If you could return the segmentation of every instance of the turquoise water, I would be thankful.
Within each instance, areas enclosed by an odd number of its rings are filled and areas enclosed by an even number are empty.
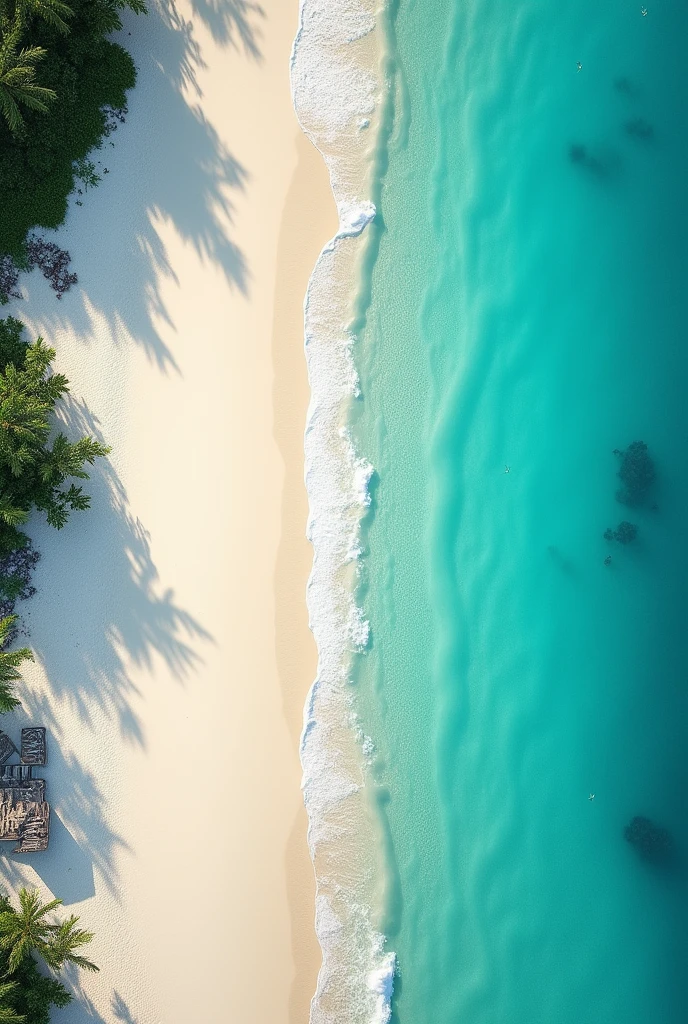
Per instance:
[[[643,813],[669,828],[688,854],[686,707],[688,700],[688,448],[686,431],[688,198],[687,7],[678,0],[650,1],[646,18],[635,0],[594,5],[566,0],[401,0],[388,11],[389,69],[396,77],[378,157],[377,218],[364,272],[356,327],[361,396],[351,414],[357,447],[377,469],[365,539],[361,599],[371,626],[371,646],[356,666],[362,721],[377,750],[374,774],[385,867],[379,922],[399,960],[392,1018],[400,1024],[650,1024],[685,1024],[688,1011],[688,921],[685,883],[643,865],[622,836],[630,817]],[[651,506],[629,510],[615,499],[619,461],[611,452],[637,439],[648,443],[659,474]],[[639,526],[638,539],[628,547],[603,541],[602,532],[627,517]]]

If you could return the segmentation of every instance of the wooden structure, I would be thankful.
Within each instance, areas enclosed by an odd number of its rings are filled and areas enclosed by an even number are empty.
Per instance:
[[[44,765],[47,763],[46,740],[46,732],[45,728],[39,727],[31,727],[21,729],[21,745],[20,760],[23,765]]]
[[[33,767],[47,764],[46,736],[45,729],[32,727],[22,730],[20,753],[8,735],[0,731],[0,841],[16,841],[14,852],[24,853],[39,852],[47,849],[49,840],[50,808],[45,798],[45,780],[33,777]]]
[[[0,731],[0,765],[4,764],[13,754],[17,752],[14,744],[6,733]]]

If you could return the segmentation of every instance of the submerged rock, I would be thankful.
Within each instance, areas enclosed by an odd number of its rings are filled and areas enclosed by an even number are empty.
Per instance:
[[[637,527],[633,524],[627,521],[622,521],[612,535],[616,541],[623,544],[631,543],[637,537]]]
[[[585,169],[599,179],[608,179],[617,176],[621,168],[621,162],[618,153],[610,149],[598,148],[592,153],[585,144],[575,142],[569,146],[568,155],[571,163]]]
[[[618,475],[624,486],[617,493],[617,498],[621,503],[631,506],[637,506],[644,503],[655,480],[656,474],[654,463],[648,451],[648,447],[643,441],[634,441],[620,454],[621,464]]]
[[[643,816],[635,816],[624,831],[624,837],[636,850],[641,858],[648,863],[658,866],[666,867],[675,864],[675,848],[673,839],[668,830],[655,824],[649,819]]]
[[[638,530],[636,525],[627,521],[622,521],[615,530],[609,528],[605,530],[603,537],[607,542],[616,541],[624,545],[630,543],[636,539]]]
[[[650,141],[654,136],[654,129],[652,125],[639,116],[626,122],[624,126],[626,132],[629,136],[646,141]]]

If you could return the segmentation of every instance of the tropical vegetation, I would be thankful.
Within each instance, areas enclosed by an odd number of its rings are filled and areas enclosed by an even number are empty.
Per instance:
[[[7,896],[0,894],[0,1024],[19,1022],[26,1024],[49,1024],[51,1006],[64,1007],[71,1001],[71,995],[54,974],[69,964],[88,971],[98,971],[97,966],[83,954],[84,947],[91,942],[94,934],[78,926],[79,918],[73,915],[61,921],[54,921],[50,915],[63,903],[59,898],[43,903],[38,891],[22,888],[18,895],[19,906],[15,907]],[[38,969],[41,961],[53,974],[47,974]]]
[[[52,437],[55,405],[70,390],[65,375],[50,372],[50,366],[56,352],[39,338],[30,345],[21,339],[21,324],[12,318],[7,323],[10,343],[4,353],[0,335],[0,422],[0,556],[24,544],[26,538],[20,529],[34,509],[44,512],[49,524],[60,530],[67,522],[71,510],[82,510],[89,507],[90,499],[73,480],[89,478],[84,466],[107,454],[111,449],[88,435],[71,442],[61,430]]]
[[[29,538],[22,528],[33,511],[43,512],[49,524],[58,529],[64,526],[73,510],[89,508],[90,498],[76,481],[89,478],[85,467],[111,450],[88,434],[71,442],[62,431],[55,431],[55,407],[69,390],[65,375],[52,373],[49,367],[56,353],[39,338],[30,345],[23,338],[23,324],[14,318],[0,319],[0,606],[4,614],[0,622],[0,712],[11,710],[19,704],[12,685],[19,677],[18,666],[31,655],[26,648],[10,651],[5,649],[16,633],[16,616],[11,614],[16,598],[31,594],[30,575],[37,559]]]
[[[5,649],[12,636],[17,616],[8,616],[0,621],[0,713],[5,713],[13,710],[21,704],[20,700],[16,696],[13,684],[21,678],[18,668],[25,660],[33,660],[33,654],[31,650],[25,647],[9,651]]]
[[[4,197],[0,227],[0,255],[9,254],[21,265],[27,233],[35,226],[56,228],[65,218],[68,197],[90,151],[99,145],[119,120],[115,113],[126,107],[126,91],[135,84],[135,69],[130,55],[107,37],[121,26],[121,12],[127,7],[139,13],[145,10],[144,0],[7,0],[0,0],[0,193]]]
[[[66,217],[68,197],[79,181],[85,188],[99,181],[95,164],[89,157],[124,119],[127,91],[135,84],[135,67],[127,51],[107,37],[122,27],[121,14],[126,7],[140,14],[146,10],[143,0],[0,0],[0,265],[0,305],[16,295],[18,273],[39,266],[59,298],[77,280],[69,268],[69,255],[54,243],[34,233],[33,228],[57,228]],[[28,648],[8,649],[17,632],[14,602],[35,592],[30,578],[39,556],[23,528],[32,512],[43,513],[51,526],[61,530],[74,510],[86,509],[91,501],[79,482],[89,476],[85,469],[110,450],[92,436],[70,440],[56,425],[56,407],[68,391],[68,379],[50,369],[55,352],[39,338],[27,345],[21,323],[12,317],[0,321],[0,713],[13,710],[20,703],[15,691],[22,663],[33,656]],[[56,975],[66,964],[91,971],[99,969],[83,953],[93,934],[79,927],[76,915],[57,922],[52,916],[61,900],[43,902],[37,892],[21,888],[16,908],[8,896],[0,894],[0,1024],[49,1024],[51,1007],[65,1007],[72,997]]]

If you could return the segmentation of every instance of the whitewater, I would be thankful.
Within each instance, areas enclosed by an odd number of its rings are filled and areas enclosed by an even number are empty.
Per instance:
[[[307,594],[310,622],[318,647],[318,671],[306,704],[301,745],[304,799],[309,819],[308,842],[317,878],[316,931],[324,956],[311,1009],[312,1024],[349,1020],[363,1024],[388,1024],[396,960],[375,924],[373,909],[376,872],[376,825],[366,798],[370,755],[360,728],[351,683],[352,657],[368,646],[369,626],[356,599],[361,523],[370,502],[369,486],[374,466],[356,453],[347,425],[349,403],[361,393],[353,358],[352,303],[366,229],[377,211],[369,196],[370,137],[376,133],[375,116],[383,83],[378,76],[374,5],[354,1],[343,6],[325,0],[303,0],[291,63],[292,95],[300,124],[326,160],[339,217],[338,233],[323,249],[310,280],[304,306],[305,348],[311,392],[305,435],[305,478],[309,501],[308,536],[315,553]]]

